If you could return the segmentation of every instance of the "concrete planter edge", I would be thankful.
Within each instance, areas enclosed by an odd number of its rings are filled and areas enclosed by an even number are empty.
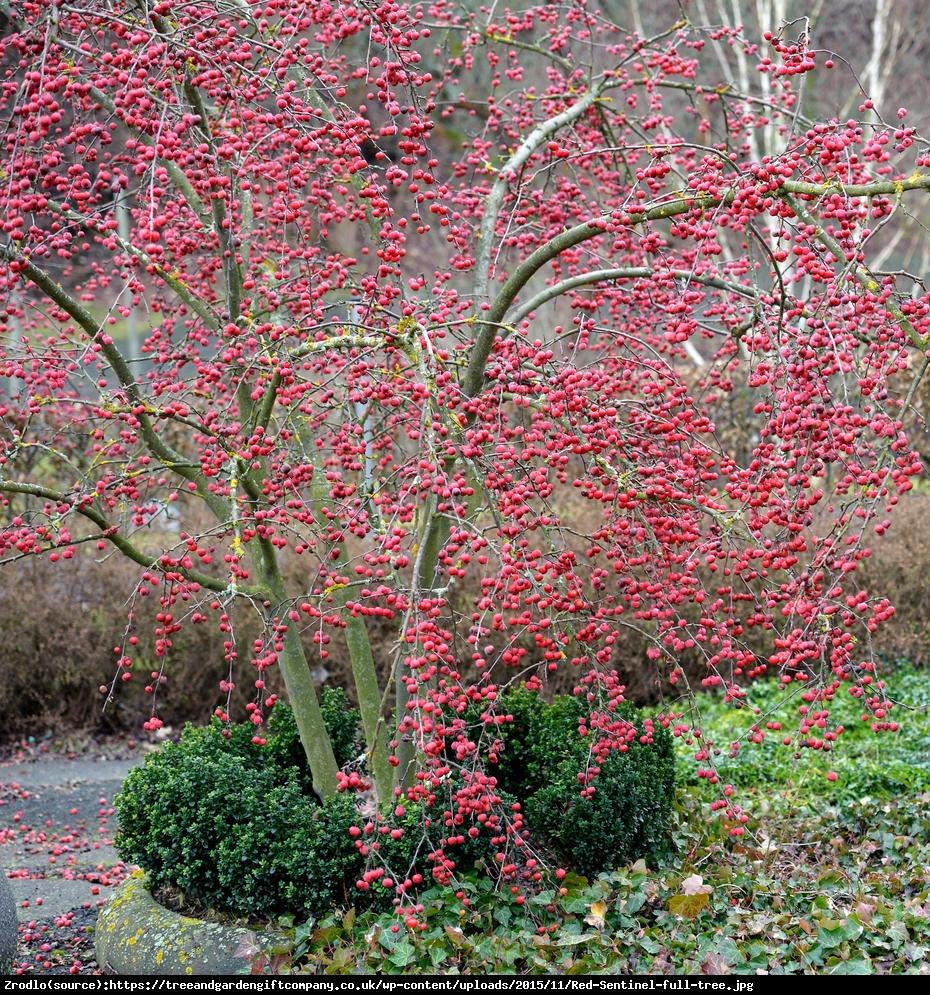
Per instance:
[[[6,975],[11,972],[17,948],[18,936],[18,921],[15,901],[4,869],[0,877],[0,975]]]
[[[95,932],[95,946],[98,965],[102,971],[118,975],[171,976],[215,976],[248,974],[253,959],[264,950],[273,948],[281,938],[270,932],[253,930],[240,926],[200,920],[172,911],[159,904],[152,896],[145,873],[139,869],[124,880],[100,911]]]

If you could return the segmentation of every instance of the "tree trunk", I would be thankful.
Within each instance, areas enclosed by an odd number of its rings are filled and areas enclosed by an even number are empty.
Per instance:
[[[382,696],[364,618],[347,612],[345,617],[347,642],[369,758],[372,778],[379,803],[387,802],[391,798],[394,784],[394,771],[388,760],[388,725],[382,712]]]
[[[336,794],[338,769],[329,735],[324,724],[322,712],[308,661],[296,626],[289,618],[291,608],[286,598],[286,591],[277,560],[270,549],[263,549],[264,555],[255,556],[257,582],[272,595],[267,624],[270,629],[277,624],[287,625],[278,654],[278,664],[293,712],[310,771],[314,789],[321,800]]]

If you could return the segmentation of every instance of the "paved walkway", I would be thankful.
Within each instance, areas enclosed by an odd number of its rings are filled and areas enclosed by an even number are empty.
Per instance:
[[[142,754],[135,760],[69,759],[54,755],[0,763],[0,861],[9,880],[20,923],[42,922],[73,912],[99,908],[126,872],[111,843],[117,826],[112,803],[128,770],[143,759]]]

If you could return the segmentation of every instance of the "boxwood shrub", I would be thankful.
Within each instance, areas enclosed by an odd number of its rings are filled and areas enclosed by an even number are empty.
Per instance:
[[[502,835],[496,817],[479,815],[468,804],[470,774],[450,764],[427,804],[421,799],[388,806],[356,843],[348,829],[362,824],[353,795],[338,795],[321,806],[314,795],[291,709],[279,702],[273,711],[266,743],[253,743],[253,724],[188,726],[177,744],[169,743],[128,774],[116,803],[119,825],[116,842],[121,858],[144,868],[152,884],[181,890],[188,899],[219,912],[254,918],[284,914],[320,916],[338,904],[387,907],[394,897],[393,889],[356,884],[372,866],[383,868],[385,880],[403,881],[419,872],[425,881],[453,863],[457,874],[479,864],[494,866]],[[626,739],[600,751],[597,744],[610,739],[598,727],[586,695],[564,695],[550,703],[523,686],[500,696],[494,711],[507,718],[492,728],[502,747],[484,770],[475,771],[476,788],[490,775],[498,810],[509,811],[519,802],[532,836],[564,867],[589,876],[643,857],[658,859],[667,840],[674,790],[673,748],[670,733],[628,703],[611,704],[608,719],[629,730]],[[358,753],[358,717],[339,690],[324,692],[323,712],[340,767]],[[466,715],[467,734],[476,738],[492,732],[478,711]]]
[[[152,885],[180,889],[188,899],[219,912],[247,917],[292,914],[321,915],[335,904],[346,903],[363,862],[349,834],[349,827],[358,819],[353,797],[339,795],[320,806],[311,789],[303,754],[295,754],[296,729],[290,708],[278,702],[266,745],[253,744],[254,726],[249,722],[226,727],[215,720],[207,727],[186,727],[178,743],[169,743],[130,771],[115,802],[119,826],[115,842],[121,858],[145,869]],[[338,717],[337,739],[344,754],[350,748],[349,735],[358,718],[337,694],[328,696],[327,714]]]
[[[628,702],[620,702],[608,713],[611,721],[631,724],[628,740],[607,750],[602,758],[592,753],[601,737],[591,723],[592,705],[583,694],[559,696],[550,704],[524,686],[503,693],[496,710],[512,719],[495,726],[504,746],[491,770],[496,774],[501,789],[522,801],[530,831],[537,838],[541,836],[554,852],[570,869],[589,876],[642,858],[659,859],[667,845],[675,786],[674,745],[669,731]],[[584,785],[579,779],[595,767],[599,772]],[[587,785],[593,792],[582,794]]]

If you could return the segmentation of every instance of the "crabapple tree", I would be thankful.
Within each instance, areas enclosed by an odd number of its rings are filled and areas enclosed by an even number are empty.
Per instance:
[[[798,735],[807,745],[830,748],[830,698],[848,688],[876,724],[888,723],[869,636],[894,609],[882,595],[859,589],[855,571],[921,467],[903,428],[930,351],[930,292],[883,251],[911,205],[927,202],[930,155],[902,109],[886,124],[864,97],[857,117],[807,121],[798,82],[839,69],[798,26],[754,40],[734,28],[677,22],[650,39],[631,35],[585,1],[482,6],[457,0],[26,0],[3,6],[0,288],[0,548],[6,572],[27,556],[69,559],[80,544],[138,563],[138,590],[160,599],[156,652],[166,667],[179,626],[218,625],[235,660],[234,605],[251,605],[264,627],[235,677],[255,684],[256,735],[280,685],[293,706],[316,789],[324,797],[347,785],[323,728],[312,669],[332,637],[346,643],[379,797],[437,785],[451,763],[469,773],[463,805],[494,789],[481,764],[494,751],[497,690],[518,679],[536,687],[563,668],[613,701],[619,637],[634,628],[649,642],[643,665],[681,688],[684,657],[701,661],[703,679],[740,703],[753,676],[774,675],[803,700]],[[129,625],[110,695],[122,680],[143,679]],[[717,79],[721,46],[753,66],[740,86]],[[481,705],[489,730],[477,744],[464,735],[461,712]],[[391,659],[376,659],[369,633],[376,623],[396,634]],[[738,435],[717,428],[736,399],[742,407]]]

